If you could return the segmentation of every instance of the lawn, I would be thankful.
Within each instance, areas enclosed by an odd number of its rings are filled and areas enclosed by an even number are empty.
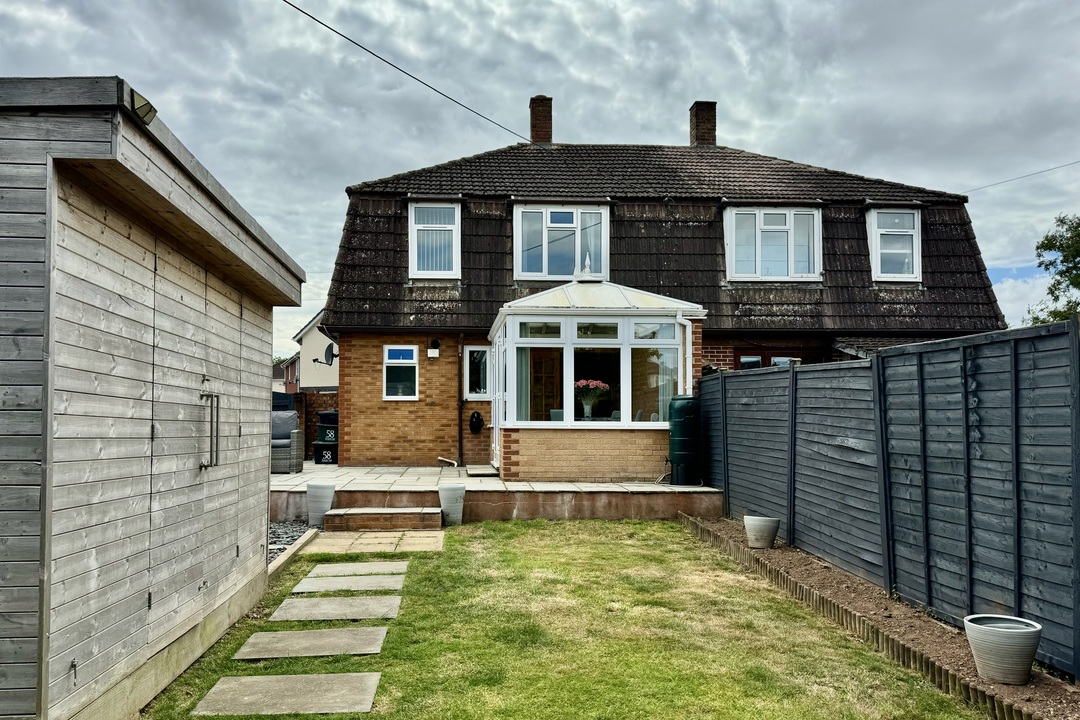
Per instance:
[[[387,719],[546,718],[639,719],[770,718],[976,718],[975,714],[841,632],[756,577],[748,575],[675,524],[659,522],[526,522],[472,524],[448,531],[444,553],[301,556],[270,591],[263,602],[143,712],[151,720],[182,719],[221,675],[347,672],[382,672],[373,714]],[[381,655],[240,662],[229,658],[255,630],[342,627],[356,623],[268,623],[265,618],[315,563],[372,559],[409,559],[400,618],[392,621]]]

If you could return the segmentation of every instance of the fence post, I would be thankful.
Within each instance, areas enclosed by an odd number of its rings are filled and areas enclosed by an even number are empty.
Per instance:
[[[973,546],[972,497],[969,427],[968,353],[969,347],[962,344],[959,348],[962,411],[961,416],[961,436],[963,444],[964,499],[965,505],[966,533],[966,610],[968,614],[974,613],[974,590],[973,573],[974,565]]]
[[[727,429],[728,425],[727,416],[727,403],[725,370],[721,369],[718,380],[720,400],[720,409],[719,413],[720,423],[720,442],[719,459],[713,459],[714,463],[719,463],[721,474],[721,487],[724,498],[724,518],[731,518],[729,487],[729,480]]]
[[[795,547],[795,464],[795,433],[796,423],[797,365],[789,365],[789,416],[788,439],[788,493],[787,513],[788,535],[787,541],[790,546]]]
[[[1073,577],[1072,598],[1074,611],[1073,626],[1072,661],[1071,671],[1080,685],[1080,616],[1080,423],[1077,419],[1077,411],[1080,406],[1080,316],[1074,314],[1068,322],[1070,355],[1071,387],[1070,407],[1072,422],[1071,434],[1072,450],[1073,550]]]
[[[885,391],[884,364],[880,356],[875,354],[871,359],[872,395],[876,418],[875,429],[877,448],[877,462],[880,528],[882,548],[882,578],[883,586],[887,593],[891,594],[895,582],[891,526],[891,493],[889,483],[887,435],[887,421],[885,405]]]
[[[1022,600],[1022,559],[1021,506],[1022,500],[1019,451],[1020,439],[1018,350],[1016,339],[1011,339],[1010,344],[1010,371],[1011,393],[1010,403],[1011,417],[1011,480],[1013,484],[1014,519],[1013,534],[1013,552],[1014,556],[1013,577],[1014,586],[1013,615],[1020,616]]]

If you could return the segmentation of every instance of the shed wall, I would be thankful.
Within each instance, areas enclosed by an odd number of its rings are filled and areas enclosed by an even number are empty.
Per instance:
[[[44,448],[42,426],[46,300],[46,246],[48,174],[47,153],[79,153],[90,156],[108,156],[112,151],[111,111],[84,111],[68,114],[0,112],[0,717],[33,715],[37,705],[38,648],[42,463]]]

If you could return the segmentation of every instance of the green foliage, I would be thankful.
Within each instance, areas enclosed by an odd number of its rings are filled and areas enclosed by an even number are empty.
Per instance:
[[[1035,247],[1039,267],[1053,276],[1048,289],[1048,299],[1029,307],[1027,320],[1032,324],[1041,324],[1069,319],[1080,312],[1080,215],[1059,214],[1055,219],[1054,226]]]

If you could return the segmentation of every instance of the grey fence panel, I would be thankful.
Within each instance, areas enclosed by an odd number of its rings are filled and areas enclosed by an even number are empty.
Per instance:
[[[742,372],[724,377],[725,425],[725,445],[727,460],[728,505],[732,516],[761,515],[781,518],[780,537],[786,540],[790,537],[788,523],[789,430],[790,410],[789,394],[790,372],[787,368]]]
[[[726,464],[723,460],[724,454],[724,377],[722,373],[702,378],[699,382],[700,420],[701,446],[703,450],[701,469],[703,484],[726,490]]]
[[[797,369],[795,408],[795,541],[798,546],[879,585],[884,584],[877,460],[877,433],[870,361],[807,366]]]
[[[723,488],[731,515],[764,514],[782,518],[781,538],[882,586],[958,625],[970,613],[1015,614],[1040,622],[1045,627],[1038,658],[1076,675],[1080,642],[1080,431],[1075,414],[1080,410],[1080,341],[1077,321],[887,349],[872,364],[863,362],[736,372],[702,381],[702,417],[707,418],[708,482]]]

